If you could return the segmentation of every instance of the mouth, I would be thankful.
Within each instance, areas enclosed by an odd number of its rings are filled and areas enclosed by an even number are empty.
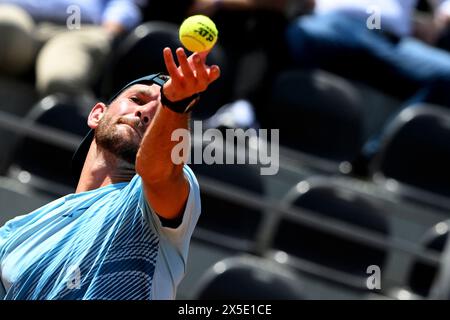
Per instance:
[[[138,136],[141,140],[143,138],[143,134],[138,130],[132,121],[128,121],[123,119],[121,119],[118,121],[118,125],[119,124],[125,125],[131,128]]]
[[[143,137],[142,133],[136,128],[133,126],[129,124],[124,124],[132,128],[136,133],[141,140]]]

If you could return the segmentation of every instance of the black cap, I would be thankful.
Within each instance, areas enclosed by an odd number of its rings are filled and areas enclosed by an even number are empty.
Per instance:
[[[74,177],[77,181],[79,180],[84,163],[94,137],[94,130],[91,129],[88,133],[83,139],[81,143],[75,152],[72,158],[72,173]],[[109,100],[108,104],[112,103],[123,91],[132,86],[136,84],[157,84],[162,87],[169,78],[166,74],[158,73],[156,74],[152,74],[132,81],[126,85],[120,90]]]

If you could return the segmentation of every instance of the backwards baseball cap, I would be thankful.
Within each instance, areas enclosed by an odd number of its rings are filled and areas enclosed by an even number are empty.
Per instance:
[[[94,138],[94,130],[91,129],[83,139],[81,143],[75,152],[72,158],[72,173],[75,179],[78,180],[81,174],[82,169],[88,152],[91,144]],[[130,87],[137,84],[156,84],[162,87],[166,81],[168,81],[169,77],[161,72],[156,74],[152,74],[132,81],[126,85],[120,90],[108,101],[108,105],[114,101],[121,93]]]

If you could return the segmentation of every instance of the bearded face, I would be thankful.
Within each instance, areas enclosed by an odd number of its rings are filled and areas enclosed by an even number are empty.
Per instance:
[[[135,166],[136,157],[142,137],[142,128],[139,119],[126,117],[124,116],[120,117],[109,115],[108,111],[100,121],[98,126],[95,131],[95,137],[97,145],[115,155],[119,158]]]

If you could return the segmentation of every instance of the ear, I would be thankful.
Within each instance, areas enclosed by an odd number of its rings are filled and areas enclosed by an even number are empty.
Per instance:
[[[107,111],[107,106],[103,103],[97,103],[93,108],[90,113],[88,117],[88,126],[92,129],[94,129],[98,127],[99,122]]]

